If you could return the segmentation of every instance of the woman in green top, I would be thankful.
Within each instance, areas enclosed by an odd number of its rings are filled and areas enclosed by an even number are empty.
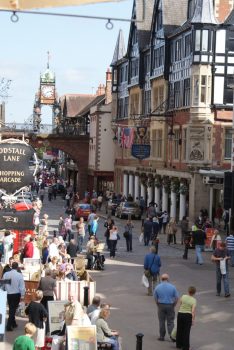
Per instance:
[[[17,337],[15,340],[13,347],[13,350],[35,350],[35,348],[34,341],[30,338],[35,334],[36,330],[36,326],[30,322],[25,325],[25,335]]]
[[[194,322],[195,316],[196,300],[194,296],[196,292],[196,288],[192,286],[188,288],[188,294],[182,296],[180,300],[180,305],[177,317],[177,327],[176,344],[177,349],[188,350],[190,349],[190,333],[191,327]]]

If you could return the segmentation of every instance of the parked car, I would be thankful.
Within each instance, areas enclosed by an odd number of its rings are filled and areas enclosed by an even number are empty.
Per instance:
[[[110,213],[111,211],[111,215],[115,215],[115,212],[117,207],[120,203],[120,201],[116,199],[111,199],[107,202],[106,207],[106,214]]]
[[[138,204],[134,202],[122,202],[119,204],[120,205],[116,207],[115,216],[120,218],[127,217],[140,219],[141,217],[141,210]]]
[[[75,219],[79,220],[81,216],[82,217],[84,218],[84,220],[88,220],[87,219],[92,210],[92,208],[91,204],[85,203],[77,203],[74,208],[75,208]]]

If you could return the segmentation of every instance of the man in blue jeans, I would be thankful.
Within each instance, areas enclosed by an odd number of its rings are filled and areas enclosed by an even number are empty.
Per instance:
[[[205,231],[202,230],[202,225],[200,224],[196,224],[197,228],[196,230],[192,232],[192,242],[195,246],[196,256],[196,263],[202,265],[203,263],[202,251],[204,251],[205,242],[206,238],[206,234]]]
[[[165,324],[167,321],[167,330],[169,335],[172,341],[171,334],[174,327],[175,311],[175,307],[178,301],[178,293],[176,288],[173,284],[169,283],[169,274],[162,274],[161,279],[161,283],[156,287],[154,291],[154,295],[155,301],[158,307],[159,330],[160,335],[158,339],[160,341],[164,341],[166,330]]]
[[[221,290],[221,282],[223,278],[223,281],[225,297],[230,297],[229,286],[228,265],[228,261],[230,258],[228,250],[226,248],[226,244],[222,242],[221,241],[219,248],[216,248],[211,258],[212,261],[216,263],[216,282],[217,296],[220,296]]]

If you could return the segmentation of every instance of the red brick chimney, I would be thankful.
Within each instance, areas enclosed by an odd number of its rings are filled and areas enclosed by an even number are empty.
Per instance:
[[[105,97],[105,104],[108,104],[112,102],[112,71],[111,73],[110,68],[108,68],[106,74],[106,80]]]
[[[233,8],[233,0],[215,0],[215,15],[217,19],[221,22],[223,22],[228,16],[232,10]]]
[[[98,88],[96,92],[97,97],[98,96],[106,94],[105,93],[105,85],[103,84],[99,84]]]

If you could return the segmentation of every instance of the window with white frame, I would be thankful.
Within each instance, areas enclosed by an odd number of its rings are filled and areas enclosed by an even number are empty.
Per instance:
[[[137,94],[132,94],[130,98],[131,99],[130,110],[130,114],[133,115],[137,115],[139,111],[138,112],[139,106],[139,95]]]
[[[174,86],[175,98],[174,102],[174,106],[177,108],[181,106],[181,100],[180,96],[181,98],[180,86],[180,82],[175,82]]]
[[[188,57],[191,53],[191,34],[189,34],[185,36],[184,43],[184,53],[185,57]]]
[[[153,94],[153,108],[154,110],[158,108],[164,101],[164,86],[162,85],[160,86],[159,86],[155,88],[154,87]]]
[[[207,77],[204,75],[202,75],[201,78],[201,91],[200,102],[202,103],[206,103],[206,91]]]
[[[190,106],[190,78],[186,79],[184,81],[184,94],[183,105],[186,106]]]
[[[177,39],[179,40],[176,40],[175,45],[175,61],[177,61],[181,60],[181,44],[182,40],[181,39]]]
[[[230,129],[226,128],[225,131],[225,135],[224,156],[225,159],[231,159],[232,153],[231,155],[232,151],[232,129]]]
[[[175,160],[179,160],[180,154],[180,131],[179,129],[175,129],[174,132],[173,149],[173,159]]]
[[[198,77],[197,75],[193,77],[193,103],[194,105],[198,105],[199,101],[199,75]]]
[[[147,90],[145,91],[144,92],[144,114],[146,115],[150,113],[151,111],[151,90]]]
[[[156,129],[152,131],[152,156],[156,158],[162,158],[163,137],[163,133],[162,129]]]

